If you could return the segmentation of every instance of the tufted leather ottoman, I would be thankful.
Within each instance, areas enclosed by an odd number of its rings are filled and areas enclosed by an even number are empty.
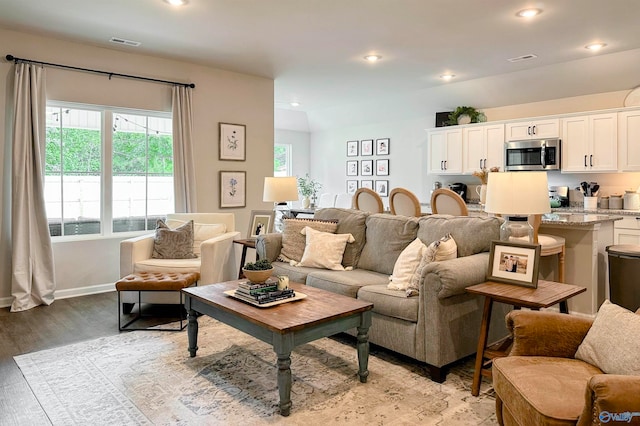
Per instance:
[[[118,292],[118,307],[121,306],[120,291],[138,291],[138,315],[134,318],[125,324],[121,326],[121,316],[118,308],[118,320],[119,330],[149,330],[146,328],[134,328],[129,326],[142,317],[141,308],[141,293],[149,291],[176,291],[180,293],[180,299],[181,303],[178,307],[180,311],[180,324],[178,329],[154,329],[162,331],[182,331],[186,325],[182,311],[183,301],[181,290],[197,283],[201,275],[197,272],[183,273],[138,272],[130,274],[122,278],[115,283],[116,289]]]

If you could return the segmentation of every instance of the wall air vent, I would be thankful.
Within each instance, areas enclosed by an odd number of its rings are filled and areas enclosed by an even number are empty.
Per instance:
[[[141,46],[141,42],[140,42],[129,40],[124,39],[116,37],[112,37],[109,41],[117,44],[135,47]]]
[[[527,54],[518,57],[507,59],[510,62],[514,63],[518,62],[525,61],[537,58],[537,55],[533,54]]]

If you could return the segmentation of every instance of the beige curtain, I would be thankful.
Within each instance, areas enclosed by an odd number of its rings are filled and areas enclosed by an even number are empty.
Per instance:
[[[27,310],[42,304],[48,305],[54,302],[55,278],[52,248],[45,208],[44,193],[45,125],[46,98],[45,93],[45,70],[38,65],[20,63],[15,65],[14,98],[14,114],[12,138],[12,210],[11,214],[12,248],[12,294],[14,298],[11,308],[12,312]]]
[[[193,130],[192,117],[192,88],[183,86],[174,86],[172,90],[173,143],[174,169],[174,182],[175,210],[177,213],[197,211],[196,201],[195,178],[192,137]]]

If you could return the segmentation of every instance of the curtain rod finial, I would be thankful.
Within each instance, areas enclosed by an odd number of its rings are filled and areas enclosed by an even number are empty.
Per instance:
[[[191,89],[195,88],[195,84],[194,83],[190,83],[189,85],[188,83],[188,87],[193,88]]]
[[[15,57],[13,55],[9,54],[7,54],[5,58],[6,58],[6,60],[10,62],[13,61],[14,61]]]

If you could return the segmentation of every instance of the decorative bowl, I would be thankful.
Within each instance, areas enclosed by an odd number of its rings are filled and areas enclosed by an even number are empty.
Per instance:
[[[248,270],[244,268],[242,270],[245,277],[253,283],[264,283],[268,278],[272,276],[274,268],[266,270]]]

